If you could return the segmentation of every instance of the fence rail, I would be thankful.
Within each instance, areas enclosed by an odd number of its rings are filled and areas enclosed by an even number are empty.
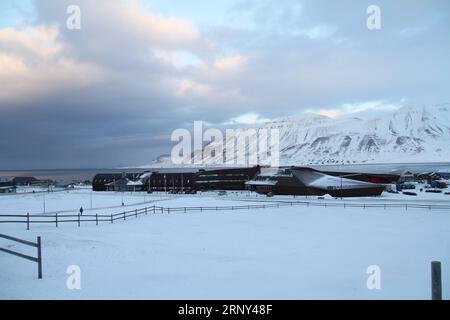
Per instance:
[[[261,204],[243,205],[227,206],[209,206],[187,207],[164,207],[155,205],[148,207],[108,214],[36,214],[32,215],[28,214],[16,214],[0,215],[0,224],[26,224],[27,230],[29,230],[31,224],[52,224],[57,228],[60,224],[69,223],[77,224],[80,228],[81,223],[96,223],[96,225],[102,222],[114,223],[116,221],[151,214],[162,214],[219,211],[231,211],[256,209],[277,208],[292,206],[314,207],[335,208],[360,208],[364,209],[375,208],[381,208],[385,209],[396,208],[407,210],[411,209],[442,210],[450,210],[450,205],[403,204],[347,203],[319,202],[301,201],[280,201]]]
[[[15,242],[29,246],[37,248],[37,257],[32,256],[28,255],[8,249],[0,247],[0,251],[28,260],[35,262],[38,264],[38,278],[42,280],[42,264],[41,243],[41,239],[38,235],[36,243],[29,241],[17,238],[2,234],[0,234],[0,238]]]

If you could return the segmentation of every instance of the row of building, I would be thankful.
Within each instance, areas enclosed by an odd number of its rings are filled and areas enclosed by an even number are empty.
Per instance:
[[[316,195],[321,196],[328,194],[334,197],[378,196],[383,192],[386,184],[395,183],[400,179],[400,175],[388,174],[382,174],[327,172],[305,167],[269,168],[257,166],[249,168],[230,168],[210,170],[185,170],[177,172],[163,171],[157,171],[137,173],[99,174],[94,177],[92,185],[94,191],[116,191],[179,192],[225,190],[249,190],[264,194],[285,195]]]
[[[47,179],[38,179],[34,177],[0,177],[0,194],[11,193],[16,193],[18,187],[27,187],[46,188],[57,187],[62,188],[66,188],[70,185],[64,182],[57,182]]]
[[[40,187],[45,185],[46,186],[50,185],[52,182],[49,180],[40,180],[34,177],[11,177],[0,181],[0,194],[3,193],[15,193],[17,188],[17,187],[28,186],[33,186]]]

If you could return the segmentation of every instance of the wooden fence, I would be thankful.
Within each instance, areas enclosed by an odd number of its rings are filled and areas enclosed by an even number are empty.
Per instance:
[[[339,203],[317,202],[294,202],[281,201],[269,203],[233,206],[173,207],[154,206],[108,214],[34,214],[0,215],[0,224],[25,224],[29,231],[31,224],[50,224],[57,227],[61,224],[71,223],[76,224],[80,227],[82,223],[95,223],[96,225],[107,222],[112,224],[117,221],[124,221],[130,218],[136,218],[143,215],[154,214],[188,213],[193,212],[224,211],[232,211],[258,209],[277,208],[292,206],[313,207],[336,208],[359,208],[363,209],[376,208],[381,208],[386,209],[395,208],[405,210],[413,209],[440,210],[450,210],[450,205],[432,205],[410,204],[384,204]]]
[[[37,248],[37,257],[26,255],[25,254],[8,249],[0,247],[0,251],[25,259],[35,262],[38,264],[38,278],[42,280],[42,266],[41,243],[41,239],[38,235],[36,243],[29,241],[9,236],[2,234],[0,234],[0,238],[15,242],[29,246]]]

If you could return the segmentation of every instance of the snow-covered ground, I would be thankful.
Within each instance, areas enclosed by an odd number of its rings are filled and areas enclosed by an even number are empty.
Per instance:
[[[216,299],[430,299],[430,262],[436,260],[442,261],[444,299],[450,297],[450,212],[418,209],[404,210],[400,209],[312,208],[294,207],[180,214],[155,214],[112,224],[83,224],[80,229],[74,224],[61,225],[58,229],[48,225],[33,225],[31,231],[26,231],[23,225],[0,225],[0,233],[31,240],[40,235],[43,242],[43,280],[36,280],[37,264],[0,252],[0,298],[9,299]],[[133,194],[123,194],[125,206],[142,207],[144,202],[168,207],[187,206],[223,206],[248,204],[292,198],[282,197],[266,198],[244,193],[240,194],[229,193],[223,197],[212,194],[195,195]],[[89,209],[91,192],[84,190],[46,194],[46,205],[49,211],[76,210],[82,205]],[[0,214],[29,212],[42,213],[43,194],[0,196]],[[122,193],[93,193],[93,212],[120,212]],[[71,264],[81,267],[81,290],[69,290],[66,285],[67,277],[66,270]],[[381,290],[368,290],[366,283],[368,277],[367,268],[372,265],[381,267]],[[35,254],[32,248],[1,239],[0,246],[30,254]],[[386,194],[376,201],[390,202],[401,195]],[[432,194],[440,197],[439,205],[450,196]],[[435,203],[436,199],[421,199],[428,203]],[[343,201],[364,201],[368,199],[347,199]]]

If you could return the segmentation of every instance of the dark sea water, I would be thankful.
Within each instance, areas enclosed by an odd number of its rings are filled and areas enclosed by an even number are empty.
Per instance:
[[[31,176],[40,179],[50,179],[54,181],[77,181],[92,180],[97,173],[111,173],[134,172],[140,172],[149,171],[152,169],[127,168],[129,169],[92,169],[40,170],[0,170],[0,180],[4,178],[20,176]],[[440,170],[450,171],[450,162],[444,162],[440,163],[409,163],[387,164],[371,164],[337,165],[316,165],[312,167],[322,170],[350,172],[383,173],[391,173],[395,174],[408,170],[414,173],[434,172]],[[194,169],[163,169],[159,168],[154,170],[158,171],[175,172]]]

